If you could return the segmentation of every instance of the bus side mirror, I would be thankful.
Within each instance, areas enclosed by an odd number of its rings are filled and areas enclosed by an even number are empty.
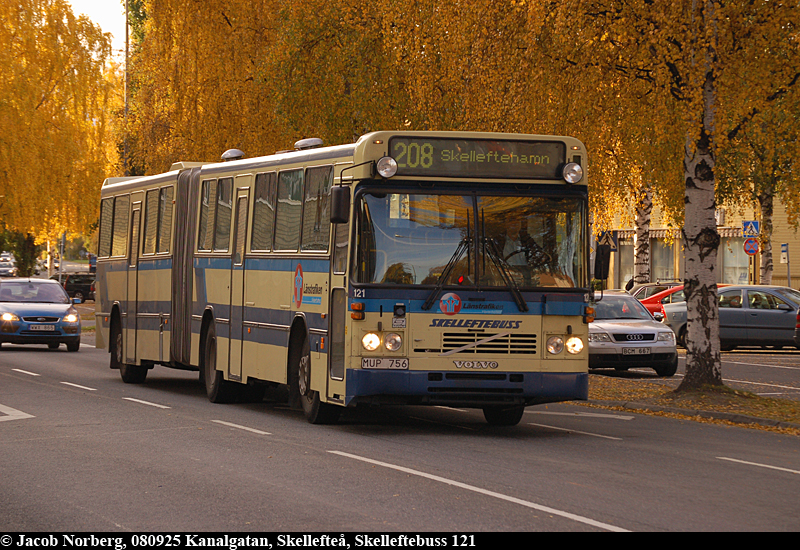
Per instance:
[[[350,204],[351,196],[350,187],[344,186],[335,186],[330,189],[331,197],[330,220],[332,224],[349,223]]]
[[[607,279],[609,274],[611,249],[610,245],[598,245],[595,255],[594,274],[594,279],[603,280]]]

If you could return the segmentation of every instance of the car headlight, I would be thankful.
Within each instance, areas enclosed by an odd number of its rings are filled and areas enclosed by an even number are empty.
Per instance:
[[[367,333],[362,339],[362,344],[364,348],[368,351],[375,351],[379,347],[381,342],[380,338],[377,334],[373,333]]]
[[[393,352],[399,350],[402,344],[402,339],[400,335],[395,333],[390,333],[385,336],[384,341],[384,345],[387,350]]]
[[[658,333],[657,341],[675,342],[675,336],[673,332],[660,332],[662,333]]]
[[[564,343],[563,339],[559,336],[551,336],[547,341],[546,347],[549,353],[554,355],[558,354],[562,352],[564,348]]]
[[[8,312],[5,312],[0,315],[0,319],[7,322],[14,321],[19,321],[19,317],[16,314]]]
[[[579,353],[583,350],[584,346],[582,339],[576,336],[572,336],[566,340],[566,348],[569,353],[574,355]]]
[[[610,336],[606,333],[590,333],[588,338],[589,342],[611,342]]]
[[[74,323],[78,321],[79,320],[79,316],[78,315],[73,313],[69,313],[63,318],[64,322],[70,323]]]

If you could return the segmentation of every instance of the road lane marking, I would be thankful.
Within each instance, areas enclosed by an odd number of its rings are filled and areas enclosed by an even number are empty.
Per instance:
[[[623,440],[620,438],[604,435],[587,432],[580,431],[572,429],[562,428],[548,425],[532,423],[528,423],[529,425],[552,429],[555,430],[585,435],[589,436],[609,439],[619,441]]]
[[[744,362],[730,361],[721,361],[724,363],[736,364],[749,366],[766,367],[782,369],[791,370],[800,370],[800,367],[783,366],[779,365],[761,364]]]
[[[251,432],[262,435],[271,435],[271,433],[240,425],[220,420],[210,420],[212,422],[234,428]]]
[[[67,385],[86,390],[91,391],[97,391],[96,389],[68,382],[63,382],[62,380],[61,384]]]
[[[561,517],[609,531],[620,532],[628,532],[625,529],[571,513],[559,510],[481,488],[420,471],[343,452],[330,450],[326,452],[353,459],[414,475],[481,494]]]
[[[733,382],[737,383],[764,386],[772,388],[776,388],[787,389],[796,391],[800,391],[800,387],[786,386],[775,384],[762,383],[743,380],[726,379],[722,378],[724,382]]]
[[[538,411],[526,411],[526,414],[534,414],[558,416],[579,417],[583,417],[600,418],[622,420],[629,421],[634,419],[634,416],[617,415],[611,414],[589,413],[584,413],[576,412],[572,413],[560,412]]]
[[[29,418],[35,418],[34,416],[12,408],[0,404],[0,412],[4,413],[7,416],[0,416],[0,421],[7,421],[24,419]]]
[[[126,400],[155,407],[165,409],[170,409],[171,407],[158,404],[145,401],[133,398],[131,398],[127,397],[122,399]]]
[[[716,457],[717,459],[749,465],[770,469],[796,474],[800,475],[800,471],[758,463],[745,461],[726,457]]]
[[[32,376],[42,376],[39,374],[27,371],[20,369],[15,369],[17,368],[11,370],[18,372]]]

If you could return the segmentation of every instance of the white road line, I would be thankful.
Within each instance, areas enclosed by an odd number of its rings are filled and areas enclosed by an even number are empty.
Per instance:
[[[170,409],[171,407],[153,403],[133,398],[129,398],[127,397],[122,399],[126,400],[143,404],[159,408],[166,409]]]
[[[32,376],[42,376],[39,374],[35,373],[19,369],[11,369],[14,371],[18,372]]]
[[[796,474],[800,475],[800,471],[779,467],[763,464],[745,461],[740,460],[726,457],[716,457],[717,459],[749,465],[770,469]]]
[[[262,435],[271,435],[271,433],[244,426],[239,425],[219,420],[212,420],[212,422],[230,427],[247,431]]]
[[[596,437],[614,440],[619,441],[623,439],[610,436],[603,435],[571,429],[562,428],[548,425],[532,423],[528,423],[529,425],[552,429],[555,430],[562,431]]]
[[[34,418],[34,416],[12,408],[6,406],[0,405],[0,412],[4,413],[7,416],[0,416],[0,421],[7,421],[24,419],[29,418]]]
[[[634,419],[634,416],[616,415],[611,414],[589,413],[581,413],[577,412],[573,413],[541,411],[526,411],[526,414],[534,414],[558,416],[579,417],[604,418],[629,421]]]
[[[733,382],[737,383],[764,386],[772,388],[776,388],[787,389],[796,391],[800,391],[800,387],[786,386],[774,384],[762,383],[754,382],[750,381],[742,380],[727,379],[723,378],[723,382]]]
[[[330,453],[364,462],[414,475],[481,494],[558,516],[605,530],[617,532],[628,532],[625,529],[577,515],[499,493],[416,470],[339,451],[327,451]]]
[[[793,370],[800,370],[800,367],[783,366],[779,365],[762,364],[750,363],[746,362],[728,361],[721,361],[724,363],[736,364],[749,366],[766,367],[782,369]]]
[[[92,388],[68,382],[63,382],[62,380],[61,384],[72,386],[77,388],[84,389],[90,391],[98,391],[94,388]]]

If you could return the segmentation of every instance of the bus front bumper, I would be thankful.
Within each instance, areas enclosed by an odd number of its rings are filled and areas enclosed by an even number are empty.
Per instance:
[[[485,373],[462,373],[450,371],[415,371],[348,369],[346,405],[358,403],[413,404],[447,405],[465,407],[479,407],[497,405],[532,405],[553,402],[588,399],[588,373],[497,372]]]

